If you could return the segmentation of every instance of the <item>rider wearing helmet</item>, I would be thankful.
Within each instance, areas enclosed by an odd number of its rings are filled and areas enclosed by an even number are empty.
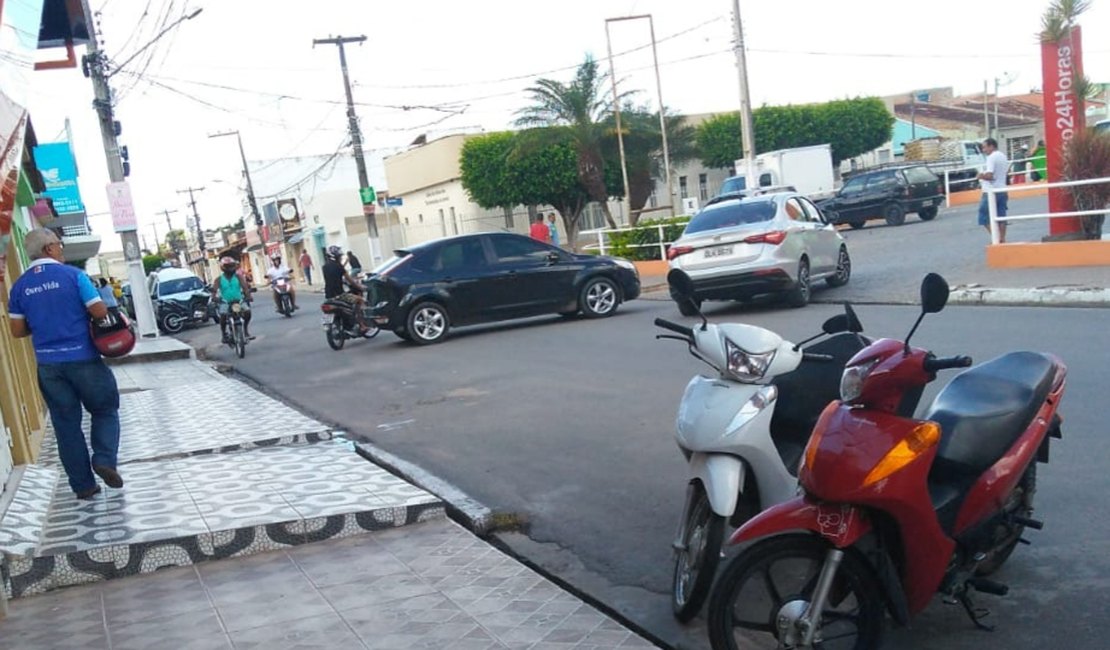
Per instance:
[[[251,299],[251,286],[244,276],[237,261],[230,257],[226,256],[220,259],[221,274],[213,284],[212,294],[218,302],[218,312],[220,316],[220,324],[223,342],[228,343],[227,322],[231,302],[240,302],[243,312],[244,332],[250,340],[255,339],[249,332],[249,325],[251,321],[250,303]]]
[[[353,292],[345,290],[344,283],[358,291],[365,291],[364,287],[346,271],[341,261],[343,254],[340,246],[332,245],[325,250],[325,262],[322,268],[322,273],[324,278],[325,298],[340,300],[353,305],[356,317],[361,328],[365,331],[370,328],[365,321],[365,316],[363,308],[365,301],[361,296]]]
[[[296,292],[292,280],[292,272],[290,268],[282,263],[282,258],[280,252],[274,251],[271,256],[271,268],[267,270],[266,274],[270,282],[276,311],[280,312],[281,308],[279,295],[275,287],[276,281],[280,278],[284,278],[287,282],[294,311],[300,308],[296,305]]]

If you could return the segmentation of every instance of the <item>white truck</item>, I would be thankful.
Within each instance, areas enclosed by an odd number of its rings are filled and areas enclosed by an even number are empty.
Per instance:
[[[753,187],[763,188],[772,187],[791,187],[799,193],[817,199],[832,195],[835,190],[835,178],[830,144],[821,144],[766,152],[755,156],[755,173],[758,183],[748,183],[746,164],[743,158],[735,162],[737,175],[726,179],[719,194],[741,192]]]
[[[975,188],[977,174],[985,162],[986,157],[982,152],[979,141],[954,140],[935,137],[917,139],[905,144],[903,161],[907,163],[914,162],[922,163],[943,180],[947,172],[949,187],[953,191]]]

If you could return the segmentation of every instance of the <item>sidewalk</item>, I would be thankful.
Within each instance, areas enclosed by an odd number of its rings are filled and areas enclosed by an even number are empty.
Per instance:
[[[122,432],[119,469],[127,484],[120,490],[106,489],[90,502],[75,499],[59,467],[52,433],[48,431],[39,464],[18,468],[0,503],[0,585],[9,601],[8,619],[0,620],[0,647],[54,648],[239,647],[428,648],[545,647],[545,640],[571,643],[549,647],[649,647],[653,646],[449,521],[439,498],[368,462],[342,434],[190,358],[153,361],[176,348],[172,340],[137,350],[131,362],[113,367],[121,389]]]

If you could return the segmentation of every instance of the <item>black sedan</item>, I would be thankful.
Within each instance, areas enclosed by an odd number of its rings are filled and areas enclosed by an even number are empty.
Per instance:
[[[456,326],[550,314],[572,315],[580,312],[588,318],[610,317],[622,302],[639,297],[640,281],[634,265],[626,260],[570,253],[524,236],[508,233],[479,233],[437,240],[395,251],[395,256],[377,268],[368,281],[372,317],[379,326],[390,329],[403,339],[422,345],[443,341],[451,326]]]

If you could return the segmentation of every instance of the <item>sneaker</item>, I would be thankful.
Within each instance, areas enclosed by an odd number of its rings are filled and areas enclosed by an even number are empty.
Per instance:
[[[101,492],[101,488],[97,485],[94,485],[92,488],[76,493],[76,497],[80,500],[92,500],[95,496]]]
[[[116,469],[108,466],[98,466],[94,465],[92,469],[109,487],[117,489],[122,488],[124,484],[123,480]]]

